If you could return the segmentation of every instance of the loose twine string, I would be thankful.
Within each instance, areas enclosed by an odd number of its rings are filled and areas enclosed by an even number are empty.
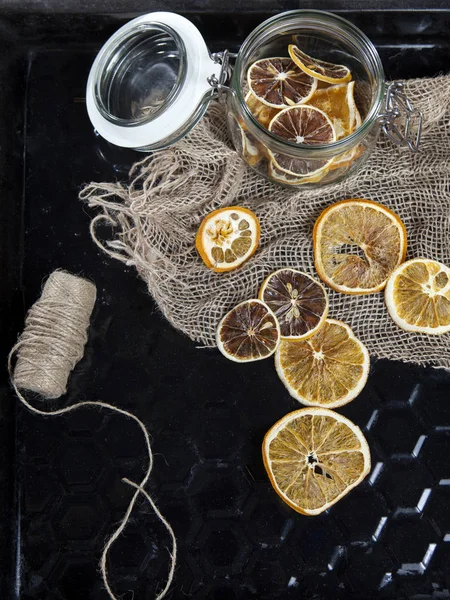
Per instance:
[[[112,600],[118,600],[109,583],[109,575],[107,565],[109,551],[127,525],[136,502],[140,493],[147,500],[158,519],[165,527],[171,537],[170,566],[166,584],[160,593],[156,596],[156,600],[160,600],[165,597],[172,583],[177,559],[177,544],[174,531],[145,489],[153,468],[153,454],[148,432],[141,420],[131,413],[110,404],[99,401],[84,401],[61,409],[50,411],[43,411],[31,405],[22,394],[18,388],[36,391],[47,398],[56,398],[59,391],[63,390],[59,395],[65,393],[70,372],[83,355],[90,318],[96,298],[96,288],[91,282],[63,271],[55,271],[49,277],[43,289],[41,296],[29,310],[26,317],[24,330],[8,357],[8,369],[14,391],[21,402],[33,413],[44,416],[60,416],[85,407],[91,407],[110,410],[133,420],[138,424],[144,436],[148,459],[148,466],[142,481],[138,484],[125,477],[121,480],[136,490],[121,521],[104,546],[100,562],[100,569],[105,587]],[[12,362],[17,353],[17,360],[14,370]]]

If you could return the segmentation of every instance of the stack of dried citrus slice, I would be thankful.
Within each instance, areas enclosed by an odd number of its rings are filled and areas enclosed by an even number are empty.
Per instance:
[[[337,407],[345,404],[356,398],[366,383],[370,365],[369,355],[365,347],[356,337],[348,325],[328,318],[328,298],[324,287],[312,277],[295,269],[285,268],[275,272],[265,279],[259,291],[259,298],[246,301],[234,308],[222,319],[217,331],[217,344],[222,353],[228,358],[237,362],[246,362],[266,358],[274,354],[277,373],[291,395],[300,402],[309,406]]]
[[[288,48],[289,57],[264,58],[253,63],[248,70],[247,79],[249,90],[245,98],[248,108],[263,127],[286,142],[306,146],[332,143],[353,133],[361,124],[361,117],[355,102],[354,93],[355,82],[351,81],[352,75],[348,67],[323,61],[309,56],[292,43]],[[297,185],[320,182],[330,170],[349,166],[361,153],[361,148],[356,147],[332,159],[322,160],[295,157],[263,148],[261,144],[254,144],[258,149],[256,158],[242,154],[252,167],[264,157],[268,156],[268,172],[271,178],[288,185]]]
[[[246,362],[260,360],[274,355],[278,374],[292,396],[301,402],[312,407],[296,411],[285,416],[268,431],[263,441],[263,461],[272,485],[281,498],[295,510],[306,515],[317,515],[331,507],[364,479],[370,469],[370,450],[360,429],[350,421],[327,408],[340,406],[354,399],[366,384],[370,362],[367,350],[344,323],[327,318],[329,302],[324,287],[310,276],[295,269],[285,268],[275,272],[265,279],[259,291],[259,298],[245,301],[235,307],[221,321],[217,330],[217,346],[227,358],[236,362]]]
[[[257,298],[240,303],[222,319],[217,330],[217,346],[226,357],[237,362],[257,361],[274,355],[276,371],[292,397],[309,407],[286,415],[267,432],[263,445],[263,460],[272,485],[281,498],[299,513],[315,516],[329,508],[363,480],[370,468],[370,454],[367,442],[358,427],[330,409],[340,407],[355,399],[365,386],[370,368],[370,358],[366,348],[346,323],[328,318],[329,301],[324,286],[309,275],[293,268],[282,268],[269,275],[262,284]],[[335,291],[348,294],[374,294],[385,288],[385,300],[389,313],[396,324],[408,331],[438,335],[450,332],[450,268],[434,260],[416,259],[405,262],[407,240],[405,227],[398,215],[379,203],[362,199],[348,199],[334,204],[323,211],[315,223],[313,237],[315,265],[320,278]],[[212,260],[227,261],[225,253],[219,255],[217,248],[227,240],[236,257],[227,264],[233,269],[256,249],[259,226],[254,215],[245,209],[233,207],[210,214],[199,229],[197,244],[206,263],[219,270]],[[321,109],[304,105],[281,110],[278,115],[291,111],[310,111],[309,121],[314,120],[316,111],[325,116],[323,132],[329,126],[329,119]],[[287,102],[292,93],[286,85],[275,98]],[[297,135],[308,135],[308,128],[300,129],[298,119],[290,124]],[[329,78],[331,68],[324,63],[313,67]],[[284,163],[275,167],[289,176]],[[240,255],[241,238],[247,240]],[[333,71],[346,78],[345,71]],[[302,56],[312,73],[312,66]]]

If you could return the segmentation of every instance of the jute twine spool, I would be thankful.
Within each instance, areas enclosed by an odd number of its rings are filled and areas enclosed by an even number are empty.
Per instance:
[[[82,357],[87,339],[89,322],[96,299],[96,286],[87,280],[58,269],[51,274],[44,285],[40,299],[32,306],[26,317],[24,330],[17,345],[17,361],[14,372],[14,379],[17,387],[36,392],[48,399],[57,398],[66,393],[68,379],[72,370]]]
[[[158,509],[154,501],[144,488],[150,477],[153,467],[153,456],[148,431],[142,422],[133,414],[107,403],[96,401],[84,401],[59,410],[43,411],[32,406],[23,395],[19,388],[37,392],[45,398],[57,398],[66,392],[68,379],[75,364],[82,358],[87,338],[90,317],[95,303],[96,295],[96,288],[94,284],[84,279],[60,270],[52,272],[45,284],[40,298],[29,310],[25,320],[25,328],[17,343],[12,349],[8,358],[8,367],[13,387],[20,401],[32,412],[44,416],[59,416],[86,407],[111,410],[135,421],[143,433],[148,456],[148,465],[141,483],[134,483],[125,477],[121,480],[136,489],[123,518],[116,529],[107,541],[101,556],[100,567],[105,587],[112,600],[119,600],[109,585],[107,565],[108,553],[127,525],[138,497],[141,493],[149,503],[157,517],[167,530],[171,539],[170,566],[166,584],[160,593],[156,596],[156,600],[161,600],[167,593],[172,583],[176,565],[177,545],[173,529]],[[14,368],[12,364],[15,354],[18,358]]]

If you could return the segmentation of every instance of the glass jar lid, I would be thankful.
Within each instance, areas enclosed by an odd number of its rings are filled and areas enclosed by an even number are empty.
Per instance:
[[[213,60],[200,32],[190,21],[179,15],[167,12],[155,12],[134,19],[118,30],[104,45],[97,56],[89,74],[86,95],[87,109],[91,122],[100,135],[115,145],[138,149],[155,150],[173,143],[185,135],[194,126],[204,113],[214,90],[210,82],[220,77],[221,65]]]

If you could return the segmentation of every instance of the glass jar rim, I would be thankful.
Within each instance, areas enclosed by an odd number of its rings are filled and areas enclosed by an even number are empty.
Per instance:
[[[351,149],[361,141],[376,122],[385,92],[385,79],[384,72],[380,57],[374,45],[362,31],[350,22],[342,17],[329,12],[317,10],[304,10],[300,9],[284,12],[269,19],[260,24],[245,40],[238,53],[233,74],[232,89],[241,109],[245,123],[257,135],[268,141],[273,147],[282,152],[288,148],[290,153],[300,156],[311,155],[312,150],[316,157],[330,158]],[[377,86],[375,98],[362,124],[351,134],[337,141],[327,144],[313,145],[299,144],[283,140],[266,129],[253,115],[247,105],[240,84],[241,71],[245,67],[244,62],[246,54],[250,53],[257,44],[262,34],[275,24],[283,24],[301,17],[304,25],[319,24],[327,24],[336,30],[341,30],[345,33],[346,37],[362,49],[370,62],[374,72],[374,76]]]
[[[125,127],[136,127],[151,122],[170,106],[177,96],[186,76],[186,52],[184,42],[178,33],[171,27],[156,20],[150,23],[139,23],[133,28],[124,31],[120,30],[108,40],[99,53],[99,60],[94,79],[94,101],[98,110],[103,117],[111,123]],[[164,102],[158,109],[147,115],[132,119],[126,119],[115,115],[106,107],[102,86],[112,58],[123,51],[124,43],[139,35],[149,34],[155,31],[163,32],[172,38],[177,48],[180,63],[176,80]]]

